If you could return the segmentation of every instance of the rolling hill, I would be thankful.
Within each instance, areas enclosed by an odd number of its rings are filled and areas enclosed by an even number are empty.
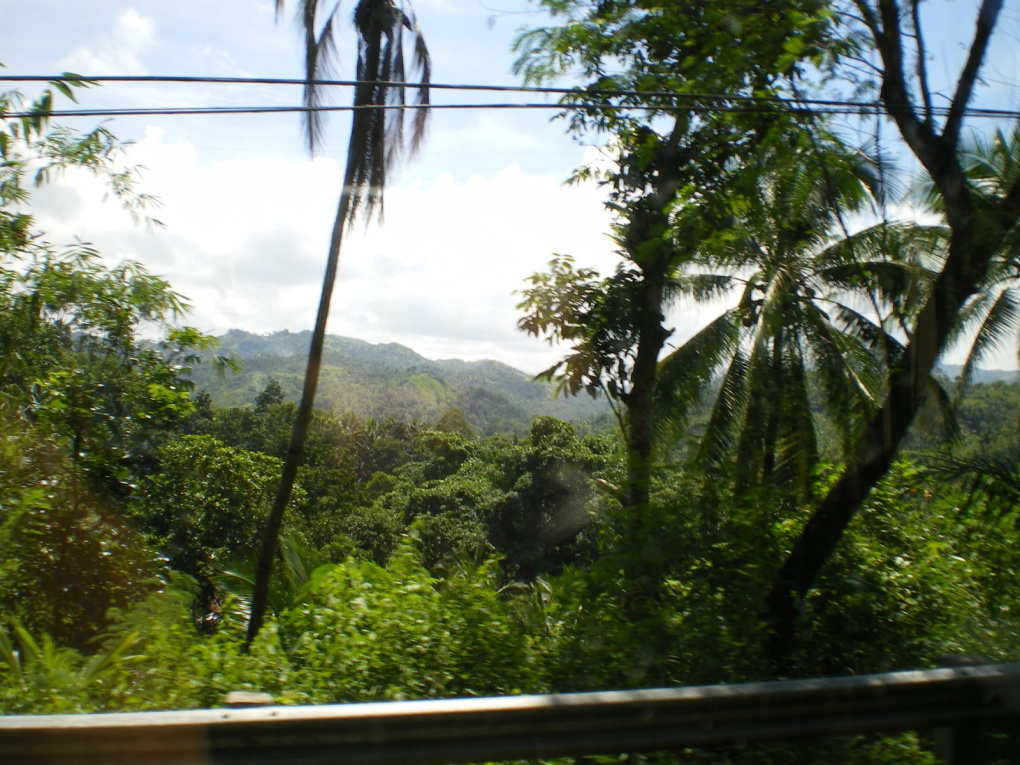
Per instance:
[[[535,417],[545,415],[576,422],[608,414],[608,405],[603,399],[555,397],[555,387],[498,361],[429,360],[405,346],[393,343],[377,345],[351,338],[328,336],[326,344],[316,408],[351,411],[363,418],[383,418],[435,420],[446,410],[458,407],[481,435],[502,432],[525,432]],[[232,329],[220,337],[221,353],[233,354],[243,368],[241,374],[216,375],[208,364],[198,364],[191,375],[197,390],[207,390],[217,407],[250,406],[270,379],[278,380],[288,401],[298,400],[310,333],[282,331],[264,336]]]

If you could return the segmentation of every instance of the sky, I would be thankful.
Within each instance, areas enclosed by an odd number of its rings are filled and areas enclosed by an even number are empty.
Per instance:
[[[394,175],[386,194],[384,224],[357,227],[344,246],[328,331],[377,343],[399,342],[430,358],[497,359],[531,374],[547,367],[564,352],[516,330],[518,290],[556,254],[570,254],[581,264],[609,274],[616,265],[601,189],[564,185],[572,170],[598,156],[599,149],[574,142],[553,110],[435,110],[424,152]],[[144,167],[139,189],[161,200],[153,214],[166,228],[140,226],[89,177],[68,173],[34,194],[33,209],[50,242],[90,241],[112,262],[132,258],[166,279],[194,305],[186,322],[216,335],[234,327],[257,333],[311,329],[343,167],[348,125],[340,113],[330,118],[326,140],[315,158],[306,153],[297,114],[119,117],[108,125],[122,139],[132,141],[126,160]],[[81,74],[301,78],[303,57],[292,0],[278,21],[270,0],[0,0],[0,73],[15,75]],[[434,83],[516,85],[511,43],[520,29],[547,21],[530,0],[417,0],[413,5],[432,54]],[[111,84],[79,93],[85,108],[299,104],[300,86]],[[987,76],[993,104],[1014,109],[1018,9],[1009,3]],[[972,26],[973,0],[939,3],[931,52],[948,77]],[[675,343],[689,336],[720,309],[690,306],[669,316]],[[443,92],[432,95],[439,103],[506,102],[507,94]],[[343,26],[337,78],[353,78],[354,38]],[[1014,351],[989,366],[1016,365]],[[351,96],[342,89],[332,102],[345,105]],[[38,84],[26,83],[18,87],[30,97]],[[345,23],[354,2],[347,2],[340,14]],[[84,129],[95,121],[66,121]]]

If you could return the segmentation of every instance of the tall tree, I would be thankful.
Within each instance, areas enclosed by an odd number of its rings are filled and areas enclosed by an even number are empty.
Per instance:
[[[314,405],[334,284],[336,279],[343,235],[360,215],[370,220],[374,213],[382,213],[383,193],[390,168],[408,150],[413,154],[424,140],[429,100],[430,59],[425,43],[411,8],[400,0],[360,0],[354,10],[353,21],[358,41],[354,106],[343,185],[332,231],[316,320],[312,335],[302,391],[278,489],[261,540],[247,636],[248,645],[257,635],[264,620],[272,568],[277,549],[279,532],[300,465]],[[322,134],[321,104],[322,78],[328,74],[336,51],[334,32],[339,3],[323,14],[318,0],[299,0],[298,18],[305,37],[305,129],[308,146],[313,152]],[[405,140],[405,40],[409,36],[412,49],[411,62],[417,81],[410,135]],[[276,0],[277,13],[282,11],[286,0]]]
[[[864,498],[887,471],[923,400],[935,362],[955,338],[968,304],[986,286],[995,269],[996,260],[1020,220],[1020,179],[1011,177],[998,194],[985,194],[967,176],[967,164],[961,153],[961,134],[1003,4],[1001,0],[982,0],[978,8],[973,36],[947,109],[938,112],[934,106],[920,5],[917,0],[902,4],[896,0],[855,0],[846,3],[847,17],[877,53],[881,100],[889,117],[895,122],[905,143],[924,168],[941,197],[950,234],[945,260],[913,327],[901,358],[891,371],[886,398],[857,441],[843,474],[827,493],[803,529],[777,575],[767,597],[764,616],[772,634],[770,655],[779,662],[792,650],[800,600],[813,585]]]
[[[176,325],[188,304],[163,280],[131,261],[109,266],[89,245],[53,246],[36,226],[31,205],[32,174],[37,184],[67,168],[86,169],[107,183],[131,210],[146,202],[132,191],[132,172],[121,167],[120,143],[105,126],[83,133],[48,123],[54,93],[48,91],[30,106],[16,93],[0,93],[0,561],[0,611],[4,620],[21,620],[31,631],[46,631],[46,655],[66,664],[55,644],[91,647],[109,625],[111,608],[122,608],[155,589],[159,566],[139,535],[125,525],[121,506],[158,438],[192,409],[186,376],[191,350],[208,350],[215,342],[193,329]],[[163,333],[162,343],[141,342],[142,327]],[[71,97],[71,84],[55,83],[51,86]]]
[[[210,350],[216,342],[193,329],[176,325],[189,306],[165,281],[134,262],[106,265],[96,250],[83,243],[65,247],[52,246],[37,229],[31,210],[31,176],[37,185],[68,168],[86,169],[104,181],[128,209],[137,212],[153,200],[134,191],[134,170],[122,167],[121,142],[104,126],[82,133],[48,124],[54,92],[48,90],[30,106],[18,93],[0,93],[0,402],[65,439],[74,476],[83,475],[105,498],[124,500],[158,430],[191,411],[186,367],[198,358],[193,351]],[[147,348],[140,342],[141,327],[162,332],[162,341]],[[83,82],[51,84],[70,98]],[[10,113],[29,114],[18,119]]]
[[[1009,345],[1011,335],[1015,346],[1020,350],[1020,338],[1016,335],[1020,327],[1020,227],[1014,226],[1006,236],[1001,247],[991,262],[981,290],[970,298],[962,309],[955,339],[970,341],[968,354],[960,375],[957,398],[961,397],[974,374],[990,353]],[[1020,126],[1015,126],[1008,133],[998,129],[991,136],[971,135],[961,148],[961,161],[974,193],[991,201],[1006,194],[1020,178]],[[938,188],[926,177],[916,190],[932,212],[945,216],[944,205]],[[944,237],[948,243],[950,232],[946,229]]]
[[[589,83],[567,98],[572,132],[612,132],[618,143],[617,166],[604,179],[611,192],[608,207],[619,216],[615,232],[624,266],[611,285],[617,287],[612,300],[599,300],[598,290],[560,291],[560,298],[593,297],[591,324],[565,329],[579,332],[571,339],[546,317],[540,292],[529,291],[524,309],[533,311],[521,325],[526,331],[582,341],[559,374],[573,387],[600,387],[609,375],[626,410],[625,433],[628,448],[627,517],[636,535],[655,531],[641,528],[642,508],[648,503],[653,461],[653,401],[659,356],[671,331],[664,326],[664,307],[678,291],[712,290],[711,282],[677,279],[699,251],[726,237],[726,222],[736,206],[753,204],[749,176],[740,169],[764,147],[779,147],[795,135],[796,115],[767,98],[790,92],[791,83],[805,75],[809,62],[821,70],[834,43],[825,2],[790,0],[766,4],[741,0],[724,4],[609,0],[598,4],[576,1],[548,0],[543,3],[561,23],[552,28],[533,30],[520,38],[518,70],[534,83],[578,68]],[[733,108],[735,102],[751,97],[764,99],[757,109]],[[611,329],[604,309],[612,309],[628,326]]]
[[[686,431],[690,414],[709,390],[716,389],[707,424],[692,457],[716,483],[722,474],[732,475],[737,493],[761,484],[781,489],[800,502],[806,500],[818,458],[817,425],[809,377],[817,380],[822,403],[845,451],[883,397],[886,371],[903,350],[894,333],[908,321],[913,296],[922,295],[927,274],[920,255],[938,241],[939,231],[918,226],[883,224],[850,236],[842,224],[844,214],[868,210],[883,175],[873,160],[834,143],[823,144],[815,138],[788,156],[763,160],[757,173],[758,202],[740,214],[733,242],[708,253],[704,266],[728,273],[721,285],[739,289],[739,300],[663,360],[655,395],[657,425],[670,442]]]

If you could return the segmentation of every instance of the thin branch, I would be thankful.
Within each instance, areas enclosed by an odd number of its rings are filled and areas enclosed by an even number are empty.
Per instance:
[[[953,156],[947,156],[945,141],[935,133],[932,125],[920,120],[910,97],[910,90],[904,68],[900,9],[896,0],[878,0],[879,17],[865,0],[855,0],[865,17],[885,66],[881,95],[890,116],[895,120],[904,140],[925,167],[932,178],[942,178],[946,162],[953,163]],[[953,154],[950,147],[948,154]]]
[[[965,67],[961,73],[943,133],[950,150],[955,151],[966,107],[970,100],[990,39],[1003,4],[1003,0],[984,0],[979,12],[974,37]]]
[[[933,112],[931,95],[928,76],[927,57],[923,33],[921,27],[919,8],[920,0],[911,0],[911,12],[915,43],[917,51],[917,74],[921,93],[924,105],[925,120],[929,125],[933,125]]]

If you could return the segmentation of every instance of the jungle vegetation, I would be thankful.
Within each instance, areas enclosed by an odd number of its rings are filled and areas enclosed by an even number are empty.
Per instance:
[[[261,370],[246,399],[220,406],[197,384],[196,365],[239,366],[214,352],[215,340],[183,324],[187,301],[137,263],[110,264],[87,245],[50,245],[32,220],[30,172],[82,166],[106,178],[124,204],[145,211],[108,128],[80,134],[51,125],[46,114],[68,83],[55,84],[35,102],[34,118],[0,123],[0,710],[7,714],[191,708],[220,705],[227,690],[266,690],[280,703],[318,703],[724,683],[937,666],[955,652],[1016,662],[1020,622],[1019,385],[970,381],[991,350],[1015,345],[1020,316],[1016,239],[1020,214],[1020,127],[968,130],[968,111],[1003,3],[982,0],[969,53],[945,110],[933,105],[919,4],[884,0],[693,3],[543,1],[554,22],[518,39],[519,71],[529,83],[579,75],[584,82],[563,100],[569,131],[601,139],[616,155],[610,170],[579,169],[604,183],[621,262],[608,277],[584,266],[581,254],[560,254],[521,288],[521,330],[567,343],[565,359],[542,374],[566,395],[604,396],[615,415],[598,426],[539,415],[525,429],[479,434],[478,421],[456,405],[423,418],[403,411],[374,417],[314,404],[314,382],[297,403],[280,380]],[[888,218],[895,170],[872,146],[854,145],[824,115],[791,107],[788,99],[849,78],[863,65],[874,75],[875,96],[926,174],[911,186],[911,203],[941,218],[935,226]],[[633,762],[933,762],[932,741],[923,733],[634,756]],[[364,0],[356,7],[365,80],[391,81],[377,44],[407,31],[422,42],[410,12],[391,0]],[[384,179],[385,123],[352,142],[351,173],[365,172],[368,209]],[[681,300],[721,305],[716,318],[682,343],[671,344],[665,308]],[[972,350],[955,380],[937,373],[946,352],[965,339]],[[988,747],[1015,763],[1016,735],[991,730]],[[316,2],[299,6],[312,22],[309,51],[323,45]],[[3,114],[22,108],[18,93],[0,97]],[[758,109],[720,108],[743,97],[761,100]],[[851,216],[866,211],[879,223],[855,228]],[[341,206],[340,234],[354,213]]]

